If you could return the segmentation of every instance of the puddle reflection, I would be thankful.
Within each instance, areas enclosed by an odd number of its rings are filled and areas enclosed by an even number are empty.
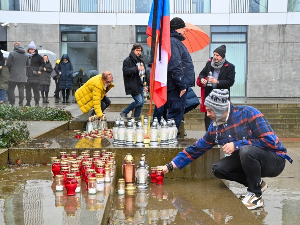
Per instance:
[[[149,188],[145,190],[138,190],[131,192],[126,191],[124,195],[120,195],[116,194],[110,215],[109,224],[229,224],[234,217],[226,213],[220,212],[214,209],[203,209],[196,207],[190,201],[174,192],[170,193],[166,190],[170,189],[163,186],[159,186],[152,184],[150,184]]]
[[[31,167],[31,177],[34,176],[39,177],[44,176],[45,179],[50,178],[47,180],[42,180],[38,179],[34,180],[26,180],[25,177],[13,172],[2,173],[0,181],[1,188],[0,191],[1,195],[0,200],[0,224],[5,224],[9,225],[14,224],[54,224],[61,225],[70,224],[74,225],[87,224],[101,224],[102,219],[104,212],[104,206],[110,191],[114,190],[110,183],[105,183],[104,191],[92,195],[88,193],[85,187],[85,182],[82,182],[82,191],[74,196],[67,196],[66,190],[59,192],[55,190],[55,183],[49,176],[49,171],[46,172],[44,168],[35,168],[36,172],[34,174]],[[7,175],[10,176],[4,183],[3,180]],[[19,181],[12,184],[11,184],[13,180]],[[28,172],[28,170],[24,168],[24,173]]]

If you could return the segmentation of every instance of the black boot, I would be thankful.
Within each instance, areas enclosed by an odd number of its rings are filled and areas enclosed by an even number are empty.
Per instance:
[[[63,98],[63,102],[61,103],[66,103],[66,98]]]

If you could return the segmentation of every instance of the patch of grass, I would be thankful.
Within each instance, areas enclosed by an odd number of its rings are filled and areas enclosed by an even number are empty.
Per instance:
[[[25,121],[68,121],[72,119],[72,116],[70,112],[62,109],[57,108],[53,108],[47,107],[48,108],[40,107],[23,107],[7,105],[1,105],[0,108],[0,117],[4,120]]]

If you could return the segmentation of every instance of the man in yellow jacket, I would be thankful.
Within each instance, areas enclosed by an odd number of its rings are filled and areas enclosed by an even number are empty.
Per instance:
[[[95,76],[90,79],[82,86],[75,92],[75,97],[78,104],[80,108],[83,113],[87,113],[90,109],[94,108],[94,110],[96,114],[99,118],[103,115],[103,111],[110,105],[110,101],[108,97],[106,95],[109,90],[113,87],[114,87],[112,73],[109,71],[104,71],[102,74]]]

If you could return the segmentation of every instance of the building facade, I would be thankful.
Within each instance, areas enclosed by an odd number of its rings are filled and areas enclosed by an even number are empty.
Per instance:
[[[194,62],[196,78],[210,56],[214,55],[213,50],[218,46],[224,43],[227,47],[226,59],[236,65],[236,80],[232,90],[232,96],[241,97],[300,97],[300,79],[298,75],[300,68],[300,0],[170,0],[171,17],[180,17],[185,21],[198,26],[210,36],[211,40],[210,45],[200,51],[191,54]],[[129,55],[132,44],[138,42],[144,46],[144,60],[149,61],[150,49],[146,42],[147,37],[145,33],[151,7],[153,0],[10,0],[0,0],[0,44],[2,49],[12,51],[14,42],[19,41],[26,48],[32,39],[40,49],[46,49],[55,53],[58,60],[61,55],[67,53],[72,61],[75,71],[83,68],[85,73],[91,70],[96,70],[100,73],[105,70],[112,71],[116,87],[110,91],[109,95],[113,97],[125,97],[125,92],[123,87],[122,66],[123,60]],[[199,87],[195,87],[195,92],[200,95]]]

